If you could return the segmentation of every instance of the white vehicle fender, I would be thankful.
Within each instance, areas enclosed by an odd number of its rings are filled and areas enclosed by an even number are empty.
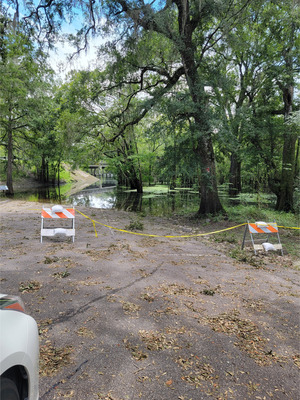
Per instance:
[[[39,344],[38,328],[35,320],[30,316],[24,313],[12,310],[0,310],[0,355],[1,359],[0,368],[0,375],[13,366],[20,365],[24,367],[30,378],[34,375],[34,371],[38,371],[39,355]],[[29,391],[32,393],[38,393],[38,379],[36,379],[37,382],[29,382]]]

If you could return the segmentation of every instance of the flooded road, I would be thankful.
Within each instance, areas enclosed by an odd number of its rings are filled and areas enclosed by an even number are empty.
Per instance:
[[[184,211],[193,213],[197,211],[200,202],[199,193],[191,188],[180,188],[170,191],[167,185],[160,185],[148,187],[144,187],[144,191],[142,195],[135,191],[129,190],[123,187],[117,187],[115,180],[107,178],[97,182],[74,194],[68,195],[72,190],[72,184],[68,184],[57,187],[35,188],[28,191],[16,192],[14,199],[20,199],[30,201],[37,201],[41,203],[67,204],[75,206],[79,206],[104,209],[115,209],[142,213],[149,215],[163,216]],[[219,195],[224,206],[241,204],[246,205],[267,205],[272,208],[275,204],[275,197],[269,195],[244,193],[235,198],[229,198],[225,187],[219,187]]]

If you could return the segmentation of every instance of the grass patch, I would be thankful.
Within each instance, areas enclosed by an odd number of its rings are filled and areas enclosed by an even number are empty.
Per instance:
[[[215,291],[211,289],[204,289],[202,292],[202,294],[209,296],[213,296],[215,293]]]
[[[233,221],[237,223],[249,222],[261,221],[270,222],[276,221],[279,226],[294,227],[299,227],[299,219],[296,214],[291,213],[281,212],[266,208],[259,208],[255,206],[236,205],[231,207],[226,207],[226,210],[229,221]]]
[[[57,263],[59,260],[59,258],[55,256],[51,257],[53,258],[46,256],[45,255],[44,264],[48,264]]]
[[[226,207],[227,217],[232,225],[238,225],[243,223],[259,221],[270,222],[276,221],[279,228],[280,239],[283,246],[283,253],[294,258],[299,258],[299,252],[300,238],[299,229],[290,229],[293,228],[299,228],[299,219],[297,215],[292,213],[279,212],[271,209],[265,209],[254,206],[237,205],[237,206]],[[230,251],[229,255],[233,258],[241,262],[247,263],[256,267],[262,267],[262,262],[253,255],[252,250],[250,255],[246,250],[241,250],[241,246],[246,225],[244,227],[227,232],[227,231],[210,236],[210,240],[224,245],[228,245],[228,249],[234,245],[237,247]],[[198,220],[199,225],[205,226],[209,226],[212,222],[219,223],[219,230],[225,224],[223,219],[220,215],[206,220]],[[269,236],[270,243],[278,243],[277,236],[273,234]],[[256,242],[267,237],[267,235],[255,235],[254,238]],[[246,247],[252,248],[252,244],[249,244],[250,236],[247,231],[246,241],[247,241]],[[273,254],[279,254],[278,252]]]
[[[223,233],[217,234],[213,236],[214,241],[218,243],[222,243],[224,242],[233,244],[237,244],[238,242],[238,238],[236,233],[231,233],[225,232]]]
[[[144,228],[144,226],[142,222],[138,219],[134,220],[131,220],[130,224],[125,226],[125,229],[128,230],[132,231],[141,230],[141,232]]]
[[[68,183],[71,183],[72,181],[72,180],[70,172],[64,169],[60,171],[60,181]]]
[[[246,263],[253,266],[257,268],[259,268],[263,267],[264,263],[263,260],[257,257],[252,253],[250,254],[246,251],[239,248],[236,248],[231,251],[230,250],[229,256],[233,258],[239,262]]]
[[[19,291],[23,293],[27,293],[36,291],[40,289],[41,288],[41,284],[37,281],[29,281],[27,282],[21,282],[19,286]]]
[[[65,278],[69,276],[71,274],[67,271],[64,271],[60,272],[55,272],[52,276],[56,278]]]
[[[143,187],[143,193],[147,193],[158,194],[165,194],[169,192],[169,187],[166,185],[158,185],[154,186],[149,186]]]
[[[72,171],[72,167],[68,164],[67,163],[63,163],[61,166],[62,168],[60,170],[60,180],[67,183],[71,183],[73,181],[71,171]]]

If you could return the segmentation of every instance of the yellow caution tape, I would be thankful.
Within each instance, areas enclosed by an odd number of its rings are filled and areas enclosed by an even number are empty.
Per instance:
[[[130,231],[113,227],[105,224],[98,221],[94,220],[77,209],[76,210],[77,212],[86,218],[92,221],[95,230],[95,234],[97,238],[97,233],[95,225],[96,223],[98,224],[117,231],[130,234],[141,236],[153,237],[168,238],[188,238],[201,236],[205,236],[214,234],[219,233],[230,230],[235,229],[242,226],[247,225],[247,223],[243,223],[232,227],[212,232],[188,235],[162,235],[148,234]]]
[[[300,228],[298,227],[289,227],[281,226],[277,226],[278,228],[291,229],[299,230]]]
[[[95,232],[95,236],[97,239],[98,236],[95,224],[95,222],[93,219],[92,221]]]
[[[98,237],[97,231],[96,228],[96,223],[111,229],[130,234],[143,236],[154,237],[175,238],[185,238],[201,236],[205,236],[219,233],[230,230],[235,229],[242,226],[247,225],[247,223],[242,223],[242,224],[216,231],[207,233],[203,233],[190,235],[181,235],[175,236],[167,235],[165,236],[161,235],[147,234],[135,232],[130,231],[117,228],[101,223],[95,220],[94,220],[81,212],[77,209],[76,210],[76,211],[86,218],[90,220],[93,224],[93,225],[95,232],[95,236]],[[291,227],[279,226],[277,225],[278,228],[289,229],[300,230],[300,227]],[[31,209],[29,210],[40,211],[40,209]]]

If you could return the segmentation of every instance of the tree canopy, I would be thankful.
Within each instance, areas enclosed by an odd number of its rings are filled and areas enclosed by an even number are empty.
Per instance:
[[[21,26],[23,38],[30,37],[30,43],[54,46],[59,34],[74,44],[76,51],[86,48],[92,36],[101,38],[104,44],[99,45],[98,56],[100,67],[92,71],[73,73],[64,85],[52,86],[46,122],[43,127],[30,127],[33,141],[46,144],[49,139],[55,142],[55,154],[44,151],[42,164],[55,162],[59,169],[60,163],[67,160],[82,165],[87,157],[100,159],[106,156],[118,176],[119,180],[142,192],[143,181],[154,182],[153,175],[169,182],[171,186],[184,183],[198,186],[200,195],[199,215],[223,212],[217,189],[219,183],[228,182],[230,194],[235,195],[248,185],[252,189],[263,184],[277,195],[277,209],[289,211],[294,209],[293,197],[299,171],[299,130],[292,117],[299,108],[295,94],[299,69],[299,6],[295,0],[288,2],[281,0],[227,0],[221,1],[189,0],[144,1],[140,0],[102,1],[28,1],[21,17],[19,0],[8,0],[1,10],[4,18],[8,19],[11,12],[11,27]],[[0,51],[3,69],[15,58],[6,45],[6,25],[2,22],[0,33]],[[66,35],[63,31],[64,24],[73,22],[77,18],[78,33]],[[1,103],[9,108],[9,103],[4,94],[10,79],[3,73]],[[32,57],[32,67],[36,65],[38,52],[35,46],[36,56]],[[8,115],[3,109],[0,116],[5,119]],[[3,121],[1,132],[8,132]]]

